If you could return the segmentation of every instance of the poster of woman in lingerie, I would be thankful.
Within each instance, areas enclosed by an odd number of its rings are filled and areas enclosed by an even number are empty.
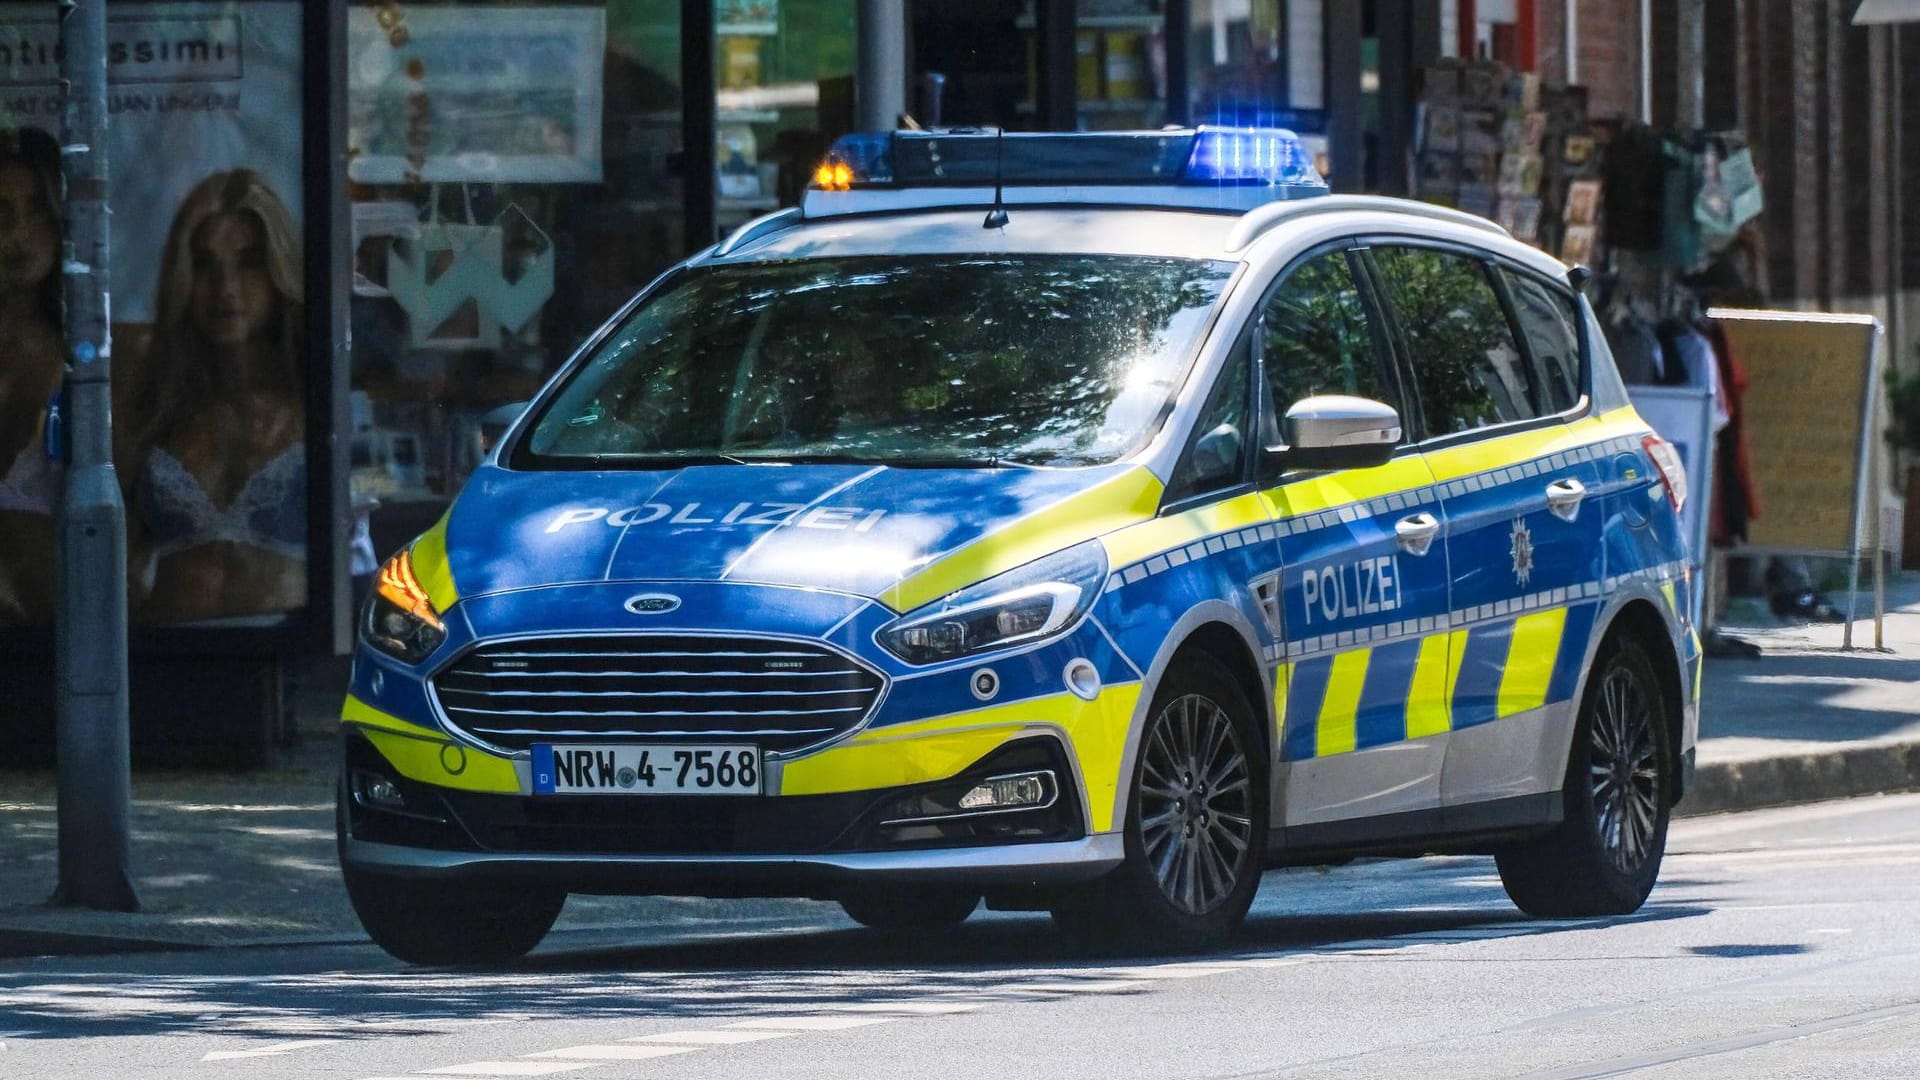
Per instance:
[[[60,277],[56,271],[60,237],[58,202],[59,152],[53,136],[34,128],[0,129],[0,628],[50,625],[53,612],[54,505],[59,493],[59,468],[50,462],[43,448],[45,410],[62,377]]]
[[[144,382],[132,448],[121,463],[133,492],[130,528],[136,579],[135,615],[146,623],[169,623],[287,612],[307,602],[307,472],[303,399],[303,296],[299,233],[283,201],[257,172],[243,168],[214,173],[190,190],[176,213],[165,244],[151,337],[139,372]]]

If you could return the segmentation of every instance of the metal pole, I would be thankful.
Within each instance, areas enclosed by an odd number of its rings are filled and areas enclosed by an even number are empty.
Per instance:
[[[130,767],[127,674],[126,522],[120,488],[111,458],[110,361],[106,115],[106,0],[59,0],[64,225],[65,421],[71,448],[57,524],[59,601],[56,626],[59,901],[106,910],[134,911],[139,905],[129,870]]]
[[[898,127],[900,115],[906,112],[907,67],[906,44],[906,16],[904,0],[859,0],[856,17],[857,67],[855,85],[856,129],[864,131],[890,131]]]
[[[716,23],[713,0],[681,0],[681,55],[683,174],[686,224],[686,247],[689,252],[701,250],[715,242],[717,225],[717,176]]]

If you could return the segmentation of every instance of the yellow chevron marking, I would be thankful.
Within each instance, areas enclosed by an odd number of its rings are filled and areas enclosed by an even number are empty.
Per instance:
[[[1293,666],[1293,663],[1280,663],[1276,668],[1274,690],[1275,736],[1274,743],[1276,747],[1284,745],[1287,713],[1287,702]]]
[[[1672,582],[1662,582],[1661,591],[1670,608],[1677,618],[1679,611],[1675,586]]]
[[[433,526],[415,540],[411,548],[411,557],[414,573],[437,611],[446,612],[459,600],[459,594],[452,575],[446,547],[446,534],[451,508]]]
[[[1357,744],[1357,713],[1372,649],[1362,648],[1339,654],[1334,657],[1316,731],[1316,756],[1321,757],[1353,751]]]
[[[1561,607],[1524,615],[1515,621],[1496,703],[1496,717],[1502,718],[1545,705],[1549,685],[1556,663],[1568,609]]]
[[[1422,639],[1410,688],[1406,717],[1406,738],[1411,740],[1449,731],[1451,727],[1451,701],[1464,655],[1467,630],[1431,634]]]
[[[907,611],[1020,565],[1155,515],[1164,487],[1151,470],[1136,466],[1098,485],[1022,517],[931,562],[884,591],[877,599],[895,611]]]

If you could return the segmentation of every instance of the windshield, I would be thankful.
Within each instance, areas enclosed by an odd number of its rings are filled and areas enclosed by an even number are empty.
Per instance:
[[[577,371],[536,419],[521,452],[536,461],[631,465],[813,460],[942,465],[1094,464],[1116,459],[1151,434],[1234,267],[1229,263],[1180,259],[1077,255],[873,256],[731,265],[689,271],[631,315]]]

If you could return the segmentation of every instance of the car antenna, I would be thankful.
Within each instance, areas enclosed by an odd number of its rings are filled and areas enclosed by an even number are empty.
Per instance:
[[[1004,125],[996,129],[995,189],[994,204],[984,219],[982,227],[986,229],[1003,229],[1009,224],[1009,217],[1004,206],[1003,183],[1003,161]]]

